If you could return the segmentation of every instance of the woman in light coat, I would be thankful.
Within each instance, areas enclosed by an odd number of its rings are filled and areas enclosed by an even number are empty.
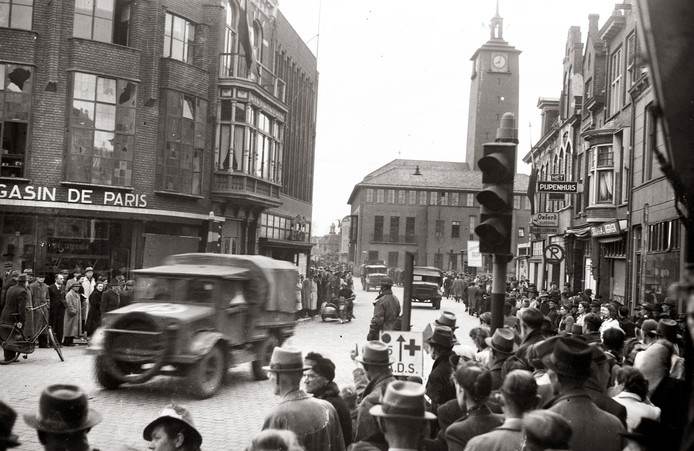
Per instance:
[[[69,280],[66,285],[65,306],[66,307],[63,326],[64,346],[70,346],[74,345],[74,338],[82,336],[82,298],[79,292],[80,284],[73,280]]]

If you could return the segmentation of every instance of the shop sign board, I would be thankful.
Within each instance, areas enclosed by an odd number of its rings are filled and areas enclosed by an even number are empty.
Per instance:
[[[556,227],[547,227],[531,226],[529,227],[531,235],[532,234],[555,234],[559,233],[559,229]]]
[[[544,227],[558,227],[559,218],[559,214],[554,212],[540,212],[532,215],[531,219],[531,223],[533,226]]]
[[[479,241],[467,241],[467,251],[468,261],[467,266],[471,267],[475,267],[482,268],[482,258],[481,254],[479,250]]]
[[[538,187],[537,192],[551,193],[568,194],[573,194],[578,193],[578,182],[548,181],[538,181]]]
[[[146,208],[148,205],[147,195],[106,189],[65,188],[49,187],[29,184],[25,185],[11,185],[0,183],[0,199],[9,199],[29,201],[60,202],[125,207]]]
[[[393,363],[391,367],[394,375],[405,376],[415,376],[424,377],[424,353],[423,332],[418,332],[386,331],[381,334],[381,341],[387,345],[391,360]]]
[[[561,182],[565,181],[565,175],[563,174],[550,174],[550,181],[555,182]]]
[[[620,234],[621,232],[618,221],[614,221],[591,227],[591,235],[594,237],[607,236]]]

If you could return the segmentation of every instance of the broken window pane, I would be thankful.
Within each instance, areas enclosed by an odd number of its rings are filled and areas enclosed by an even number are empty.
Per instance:
[[[21,92],[31,93],[31,71],[27,68],[14,66],[10,65],[7,70],[7,76],[6,89],[11,92],[23,93]]]
[[[136,93],[137,89],[137,85],[129,81],[122,80],[118,80],[118,104],[122,106],[132,107],[136,107],[136,102],[137,98]]]
[[[69,147],[70,153],[91,156],[93,151],[93,130],[77,128],[72,128],[70,135],[71,146]]]
[[[71,125],[76,125],[82,127],[88,127],[90,128],[94,126],[94,103],[77,100],[73,100],[73,103],[71,115]]]

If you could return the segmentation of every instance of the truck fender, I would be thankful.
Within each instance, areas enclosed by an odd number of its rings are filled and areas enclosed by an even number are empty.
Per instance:
[[[191,353],[200,357],[206,355],[219,341],[226,345],[226,341],[223,334],[219,332],[206,331],[196,333],[190,343],[189,349]]]

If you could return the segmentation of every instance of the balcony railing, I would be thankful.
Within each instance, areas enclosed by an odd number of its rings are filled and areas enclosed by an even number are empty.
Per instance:
[[[257,62],[254,70],[248,67],[247,61],[244,55],[236,53],[220,53],[219,70],[219,75],[220,79],[242,79],[259,84],[261,88],[276,98],[283,102],[285,101],[286,87],[286,83],[265,66]]]
[[[377,234],[370,234],[370,242],[373,243],[396,244],[416,244],[416,235],[399,235]]]
[[[237,173],[215,172],[212,190],[213,194],[233,198],[240,200],[244,199],[253,202],[253,200],[270,205],[280,205],[279,195],[280,185],[242,173]]]

